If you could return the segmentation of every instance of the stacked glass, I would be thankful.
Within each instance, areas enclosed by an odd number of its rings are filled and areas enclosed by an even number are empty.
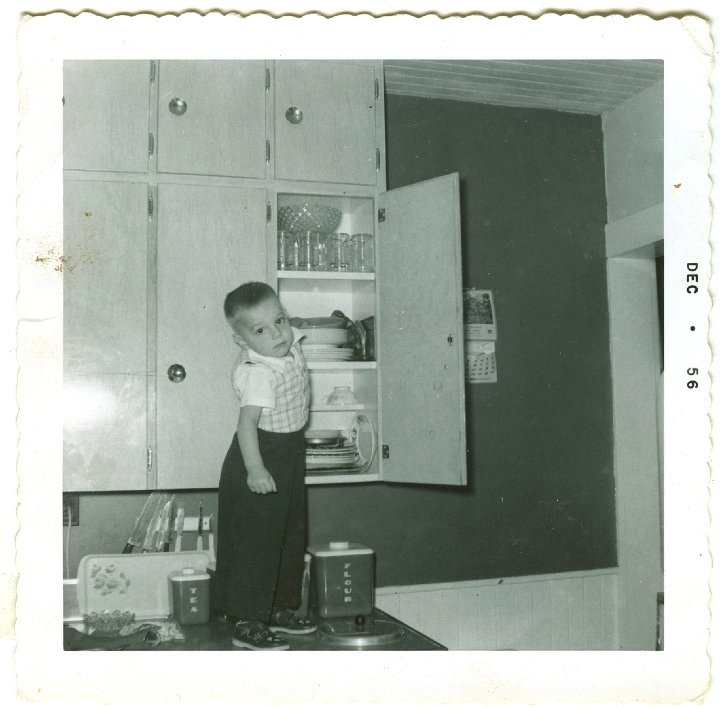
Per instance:
[[[293,231],[282,230],[278,231],[277,260],[279,270],[357,272],[374,272],[374,246],[372,234],[358,233],[351,236],[347,233],[326,233],[318,231]]]

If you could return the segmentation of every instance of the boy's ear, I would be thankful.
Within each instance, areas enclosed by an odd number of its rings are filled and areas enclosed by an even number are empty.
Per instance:
[[[247,347],[247,345],[240,334],[234,332],[232,336],[234,342],[239,346],[243,347]]]

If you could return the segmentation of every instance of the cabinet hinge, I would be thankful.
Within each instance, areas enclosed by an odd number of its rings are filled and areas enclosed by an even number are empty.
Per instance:
[[[148,195],[148,216],[150,220],[152,220],[154,216],[154,201],[152,195]]]
[[[382,458],[385,459],[389,459],[390,457],[390,452],[389,445],[384,444],[381,446],[382,452]]]
[[[378,211],[378,222],[384,222],[385,220],[385,208],[380,208]]]
[[[154,146],[155,144],[154,137],[153,133],[149,133],[148,146],[148,154],[152,157],[154,153]]]
[[[271,222],[272,216],[272,207],[271,205],[268,201],[266,204],[266,221],[268,224]]]
[[[379,172],[380,170],[380,161],[381,163],[380,154],[380,149],[376,147],[376,171]]]
[[[270,165],[271,153],[270,141],[266,140],[265,143],[265,153],[266,165]]]
[[[268,67],[266,67],[265,70],[265,90],[269,92],[270,86],[270,71]]]
[[[377,102],[379,98],[379,82],[377,78],[375,78],[374,83],[374,93],[375,101]]]
[[[155,60],[151,60],[150,63],[150,83],[154,83],[156,75],[156,64]]]
[[[153,464],[153,451],[152,447],[149,446],[147,449],[147,458],[146,456],[147,464],[147,471],[149,474],[152,470]]]

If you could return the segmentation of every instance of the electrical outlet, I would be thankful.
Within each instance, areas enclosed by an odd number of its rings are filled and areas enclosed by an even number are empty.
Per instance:
[[[69,526],[67,525],[78,526],[79,524],[79,494],[75,493],[63,493],[63,526]]]

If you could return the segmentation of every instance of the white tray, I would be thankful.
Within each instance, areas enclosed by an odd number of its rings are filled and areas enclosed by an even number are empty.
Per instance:
[[[205,551],[171,552],[92,555],[85,556],[79,563],[77,592],[80,614],[117,610],[134,612],[137,619],[145,619],[167,617],[170,613],[170,599],[168,583],[168,573],[186,568],[205,571],[212,560],[210,553]]]

